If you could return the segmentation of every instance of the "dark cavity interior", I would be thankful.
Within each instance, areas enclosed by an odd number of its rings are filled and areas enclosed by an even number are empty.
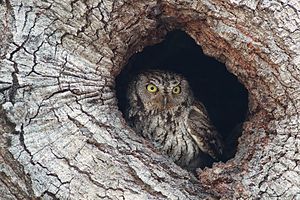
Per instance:
[[[127,104],[126,95],[126,91],[129,81],[139,72],[148,69],[158,69],[174,71],[182,74],[188,79],[196,98],[204,103],[212,122],[223,137],[225,144],[225,152],[223,162],[233,157],[237,148],[237,141],[242,132],[242,124],[247,116],[248,106],[248,93],[244,86],[239,82],[236,76],[228,72],[224,64],[211,57],[204,55],[203,51],[189,35],[182,31],[177,30],[168,33],[163,42],[152,46],[145,47],[142,52],[134,54],[129,60],[127,64],[117,78],[116,83],[117,95],[120,109],[124,114]]]

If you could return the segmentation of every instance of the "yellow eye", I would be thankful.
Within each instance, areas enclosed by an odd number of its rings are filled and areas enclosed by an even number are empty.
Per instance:
[[[154,84],[148,84],[147,86],[147,90],[152,93],[158,92],[157,91],[158,89],[157,88]]]
[[[181,92],[181,87],[179,86],[175,86],[172,90],[173,93],[176,94],[180,94]]]

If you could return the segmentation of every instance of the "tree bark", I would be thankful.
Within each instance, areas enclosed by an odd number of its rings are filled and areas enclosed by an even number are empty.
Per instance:
[[[0,2],[0,29],[2,30],[0,50],[1,65],[0,72],[0,199],[206,199],[300,199],[300,138],[298,133],[300,128],[300,73],[298,67],[300,63],[300,4],[296,1],[280,1],[209,0],[199,1],[182,0],[138,1],[78,0],[70,1],[6,0]],[[114,80],[132,54],[146,46],[158,43],[169,30],[181,29],[187,32],[203,49],[206,54],[226,63],[228,70],[237,76],[249,91],[249,117],[243,126],[243,133],[239,140],[238,151],[234,158],[225,163],[217,163],[212,168],[203,170],[197,179],[161,155],[147,142],[133,132],[127,125],[118,109],[114,88]]]

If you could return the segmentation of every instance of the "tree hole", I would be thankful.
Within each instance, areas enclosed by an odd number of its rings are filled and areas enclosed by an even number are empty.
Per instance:
[[[188,80],[195,96],[199,100],[205,105],[211,120],[223,138],[225,146],[224,154],[222,161],[224,162],[233,157],[237,149],[238,139],[242,132],[242,123],[246,120],[248,109],[248,93],[244,86],[238,81],[237,77],[227,71],[226,66],[215,59],[205,55],[202,50],[191,37],[181,30],[176,30],[168,33],[162,42],[153,46],[145,47],[142,52],[134,54],[129,60],[127,64],[116,78],[116,85],[118,101],[120,110],[124,113],[127,108],[128,104],[126,97],[127,87],[132,78],[137,74],[142,71],[150,69],[158,69],[172,71],[184,75]]]

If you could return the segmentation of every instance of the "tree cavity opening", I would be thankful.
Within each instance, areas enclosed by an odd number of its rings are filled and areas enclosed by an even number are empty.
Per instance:
[[[234,156],[236,152],[238,143],[238,138],[242,132],[242,124],[246,119],[248,112],[248,93],[245,87],[238,81],[237,77],[230,73],[226,68],[225,64],[219,62],[215,59],[204,54],[201,48],[189,35],[179,29],[168,33],[162,42],[152,46],[145,47],[142,52],[134,54],[129,60],[127,64],[116,78],[116,89],[119,107],[124,115],[128,105],[126,97],[127,89],[129,83],[139,72],[150,69],[158,69],[172,71],[184,75],[188,80],[195,96],[199,100],[204,104],[208,112],[210,119],[222,136],[225,146],[224,155],[222,161],[226,161]]]

